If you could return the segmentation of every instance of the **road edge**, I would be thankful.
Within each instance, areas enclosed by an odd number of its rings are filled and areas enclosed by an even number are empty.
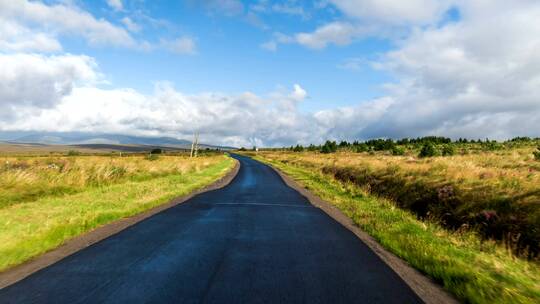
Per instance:
[[[299,192],[302,196],[306,197],[312,205],[322,210],[329,216],[353,233],[390,267],[426,304],[455,303],[460,303],[456,298],[431,279],[412,267],[406,262],[380,245],[375,239],[355,225],[352,219],[347,216],[339,209],[311,192],[277,168],[269,164],[265,164],[276,172],[288,186]]]
[[[134,225],[150,217],[184,202],[192,198],[197,195],[222,188],[228,185],[236,176],[240,169],[240,163],[237,159],[232,158],[235,163],[233,168],[224,176],[212,183],[200,189],[190,193],[173,199],[167,203],[157,206],[138,214],[126,218],[120,219],[70,239],[60,246],[21,264],[8,269],[0,273],[0,289],[7,287],[27,277],[32,274],[57,262],[81,250],[118,233],[129,227]]]

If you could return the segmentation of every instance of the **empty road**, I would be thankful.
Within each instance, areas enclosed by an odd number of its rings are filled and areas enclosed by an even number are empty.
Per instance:
[[[287,186],[271,168],[246,157],[235,156],[242,165],[235,179],[227,187],[202,194],[145,220],[113,236],[84,249],[0,291],[0,303],[421,303],[421,301],[399,277],[351,232],[336,222],[321,210],[313,206],[300,194]]]

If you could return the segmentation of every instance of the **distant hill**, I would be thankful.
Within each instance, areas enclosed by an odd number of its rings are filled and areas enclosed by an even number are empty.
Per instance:
[[[12,143],[28,143],[54,145],[137,145],[165,147],[184,148],[186,149],[191,147],[191,141],[182,139],[178,139],[170,137],[153,137],[133,136],[117,134],[94,133],[76,132],[47,132],[25,131],[0,131],[0,141]],[[204,149],[207,148],[233,149],[235,147],[229,147],[207,144],[200,144],[200,148]]]

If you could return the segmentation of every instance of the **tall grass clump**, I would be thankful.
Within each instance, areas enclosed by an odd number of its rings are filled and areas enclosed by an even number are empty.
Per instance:
[[[540,146],[538,146],[536,150],[537,151],[533,151],[533,155],[535,160],[538,161],[540,161]]]
[[[65,156],[43,157],[24,157],[8,156],[1,158],[0,175],[0,208],[11,205],[32,201],[47,196],[54,196],[77,193],[91,187],[100,187],[133,180],[142,180],[174,174],[182,174],[198,168],[203,168],[214,163],[220,157],[205,157],[195,160],[182,156],[170,156],[151,154],[156,156],[150,159],[144,156],[129,156],[125,157],[109,156]]]

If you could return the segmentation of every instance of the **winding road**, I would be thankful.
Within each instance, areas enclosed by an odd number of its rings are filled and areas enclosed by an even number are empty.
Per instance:
[[[250,158],[234,155],[242,163],[238,174],[229,185],[221,189],[204,193],[138,223],[118,233],[59,261],[0,291],[0,303],[418,303],[422,302],[408,286],[374,253],[351,232],[335,221],[292,188],[288,187],[274,170]]]

